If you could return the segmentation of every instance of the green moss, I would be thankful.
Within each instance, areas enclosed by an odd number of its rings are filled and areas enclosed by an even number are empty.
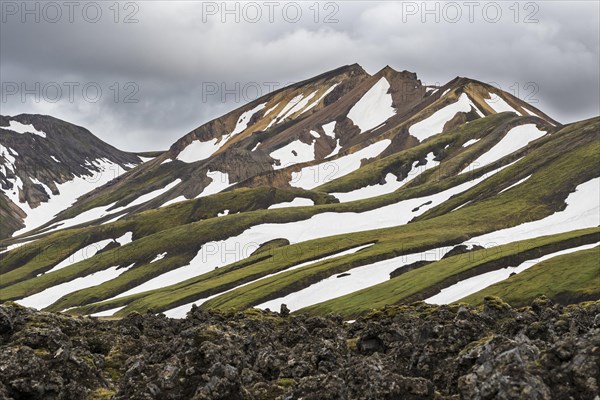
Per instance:
[[[116,391],[111,389],[105,388],[98,388],[89,394],[86,398],[86,400],[106,400],[111,399],[116,395]]]
[[[361,338],[352,338],[346,340],[346,344],[349,351],[350,350],[352,352],[356,352],[358,348],[358,343],[360,339]]]
[[[255,251],[251,255],[255,255],[263,253],[269,253],[278,248],[289,245],[290,244],[289,240],[285,239],[274,239],[263,244]]]
[[[39,349],[33,349],[34,354],[35,354],[39,357],[43,358],[49,356],[50,354],[49,350],[41,348],[37,348]]]
[[[284,388],[290,388],[296,385],[296,383],[295,379],[291,378],[280,378],[274,383],[277,383],[275,384]]]
[[[459,352],[459,356],[463,356],[469,352],[477,347],[482,346],[489,342],[495,338],[494,334],[486,336],[485,336],[468,344]]]

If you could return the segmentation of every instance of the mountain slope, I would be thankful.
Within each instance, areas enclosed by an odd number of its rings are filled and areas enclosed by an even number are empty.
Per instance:
[[[17,230],[24,231],[43,225],[55,214],[66,208],[80,196],[94,188],[108,182],[134,166],[141,163],[141,159],[135,155],[121,151],[98,139],[86,129],[49,116],[22,114],[14,117],[0,116],[0,214],[3,222],[0,231],[0,238],[10,237]]]
[[[401,198],[407,198],[409,208],[426,202],[419,199],[420,195],[440,186],[440,182],[432,182],[422,186],[377,198],[343,204],[241,213],[182,225],[137,239],[141,224],[160,226],[157,215],[173,216],[175,210],[188,206],[187,202],[159,210],[140,214],[140,218],[132,218],[98,227],[86,228],[75,236],[66,234],[66,242],[55,235],[39,241],[37,251],[51,243],[55,246],[67,245],[72,247],[56,249],[56,261],[34,258],[25,266],[3,273],[3,282],[10,283],[26,270],[30,276],[35,276],[68,255],[108,237],[118,238],[129,231],[135,233],[133,243],[104,252],[98,256],[10,286],[2,291],[7,299],[56,285],[114,265],[127,266],[119,274],[101,285],[66,296],[54,306],[58,309],[103,299],[138,286],[135,294],[100,305],[96,310],[114,308],[132,302],[132,309],[142,310],[148,307],[159,310],[224,290],[291,267],[304,276],[291,279],[283,274],[269,279],[267,297],[285,295],[277,286],[289,281],[291,289],[298,290],[315,282],[359,266],[394,257],[410,251],[459,244],[474,234],[497,230],[503,225],[510,226],[534,217],[540,218],[560,208],[562,203],[561,189],[553,197],[547,197],[555,187],[532,191],[532,198],[525,201],[506,190],[504,196],[492,197],[488,202],[498,199],[503,207],[470,205],[459,211],[419,223],[400,225],[412,215],[386,223],[379,219],[371,221],[373,227],[401,225],[395,228],[325,238],[329,230],[317,220],[306,219],[317,213],[376,210],[386,204],[402,204]],[[453,178],[455,186],[461,180],[474,186],[470,191],[477,193],[480,189],[476,186],[483,184],[497,193],[511,186],[518,177],[515,172],[531,164],[533,168],[540,168],[526,159],[537,159],[560,141],[567,147],[555,154],[555,162],[544,175],[554,176],[565,169],[561,162],[582,163],[572,171],[588,170],[588,177],[568,175],[562,177],[565,198],[578,182],[585,182],[596,173],[590,166],[597,161],[598,144],[591,135],[586,135],[584,125],[566,130],[562,135],[571,135],[567,141],[559,134],[547,139],[548,143],[521,161],[483,180],[466,175]],[[313,228],[310,235],[318,239],[257,254],[245,260],[262,242],[252,231],[247,242],[236,236],[247,227],[270,221],[277,222],[306,220]],[[300,263],[372,244],[376,244],[353,255],[344,256],[313,272],[296,266]],[[8,253],[6,265],[18,265],[36,254],[36,246],[30,245],[15,254]],[[156,284],[167,285],[170,279],[184,282],[158,291],[144,293],[139,283],[150,280],[158,276]],[[340,214],[342,224],[333,226],[356,231],[347,214]],[[236,299],[237,304],[252,287],[248,285],[227,296]],[[186,269],[198,277],[185,281],[186,274],[175,266],[188,264],[196,267]],[[289,236],[290,227],[282,225],[272,232],[279,237]],[[203,264],[220,266],[231,260],[235,264],[210,272]],[[267,298],[260,290],[257,298],[243,305],[254,305]],[[563,155],[573,146],[573,155],[566,159]],[[540,208],[546,197],[551,209]],[[226,250],[232,253],[221,261],[221,252]],[[535,183],[532,178],[522,184],[524,188]],[[359,220],[371,220],[368,216],[358,214]],[[171,279],[163,275],[168,271],[174,271]],[[233,241],[218,242],[230,236]],[[590,129],[598,127],[596,120]],[[191,202],[201,205],[201,199]],[[203,243],[202,251],[195,250]],[[228,203],[218,203],[224,208]],[[512,200],[506,204],[506,196]],[[316,267],[323,264],[315,261]],[[155,260],[162,253],[163,258]]]
[[[167,152],[87,194],[50,223],[47,232],[34,231],[15,239],[29,242],[0,256],[0,301],[14,300],[26,305],[77,314],[123,315],[151,310],[180,318],[194,305],[215,309],[276,308],[283,302],[291,309],[312,313],[339,312],[349,319],[386,304],[418,300],[452,303],[527,269],[538,260],[589,251],[600,242],[599,180],[600,172],[600,117],[563,126],[532,106],[485,84],[465,78],[456,79],[439,88],[425,88],[411,72],[397,72],[388,67],[371,77],[354,64],[277,91],[204,125],[180,139]],[[575,277],[564,286],[573,294],[570,300],[599,298],[600,294]],[[560,301],[567,297],[546,291]]]

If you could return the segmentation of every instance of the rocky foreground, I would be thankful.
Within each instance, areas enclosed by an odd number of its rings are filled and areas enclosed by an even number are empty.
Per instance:
[[[599,399],[600,365],[600,302],[563,307],[540,297],[529,307],[517,310],[494,298],[489,298],[482,307],[414,305],[385,308],[350,324],[338,317],[290,316],[254,310],[226,314],[193,309],[184,320],[169,319],[161,315],[132,315],[121,320],[110,321],[40,312],[11,303],[0,305],[0,399],[9,399],[378,399]]]

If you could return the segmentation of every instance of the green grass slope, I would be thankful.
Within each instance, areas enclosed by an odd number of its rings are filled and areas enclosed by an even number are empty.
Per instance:
[[[459,301],[474,304],[481,304],[486,296],[497,296],[514,306],[524,306],[540,295],[544,295],[557,302],[565,304],[600,299],[600,246],[590,249],[562,255],[539,263],[518,274],[462,299]]]
[[[462,168],[486,150],[506,132],[506,125],[523,120],[508,114],[500,114],[469,123],[474,129],[462,127],[394,156],[406,163],[436,148],[448,148],[437,171],[419,181],[386,195],[342,204],[324,192],[266,188],[240,189],[137,214],[112,223],[56,232],[13,251],[0,255],[0,301],[14,300],[31,295],[58,284],[115,266],[135,265],[117,278],[94,287],[67,294],[49,308],[55,311],[77,306],[71,313],[85,313],[126,306],[120,313],[149,310],[162,311],[210,296],[218,295],[202,306],[209,308],[245,308],[294,292],[335,274],[385,259],[438,247],[458,244],[472,237],[545,217],[564,208],[564,200],[576,186],[599,175],[600,145],[597,136],[600,117],[568,126],[531,144],[518,152],[474,172],[456,175],[443,168],[451,162]],[[114,300],[107,300],[148,280],[188,263],[205,243],[234,236],[253,226],[263,223],[281,223],[304,220],[323,212],[363,212],[404,200],[438,192],[465,182],[517,160],[518,161],[475,186],[439,205],[409,224],[318,239],[291,245],[276,246],[234,263],[170,286]],[[131,231],[135,235],[132,243],[104,251],[93,257],[51,273],[45,273],[73,252],[99,240],[117,237]],[[403,299],[374,287],[385,299],[366,296],[363,305],[344,311],[342,301],[319,305],[320,310],[359,313],[385,301],[394,303]],[[364,167],[351,179],[337,187],[333,183],[326,188],[329,192],[362,185],[387,167],[372,167],[373,163]],[[327,256],[368,242],[374,245],[357,253],[312,264],[304,268],[288,270],[295,265]],[[314,199],[315,206],[267,210],[268,205],[291,200],[296,196]],[[483,130],[490,139],[464,149],[461,144]],[[498,192],[527,175],[533,175],[526,182],[503,193]],[[149,263],[158,253],[168,253],[162,261]],[[227,208],[231,214],[222,218],[215,216]],[[362,169],[368,169],[367,178],[361,178]],[[469,201],[467,206],[454,210]]]
[[[423,300],[436,294],[442,289],[467,278],[491,271],[520,263],[529,259],[535,259],[547,254],[569,248],[600,241],[600,228],[592,228],[581,230],[529,240],[510,243],[505,245],[450,257],[409,272],[380,284],[328,301],[311,306],[298,311],[316,314],[320,314],[332,312],[339,313],[346,318],[353,318],[367,313],[373,309],[381,308],[387,305],[397,304]]]

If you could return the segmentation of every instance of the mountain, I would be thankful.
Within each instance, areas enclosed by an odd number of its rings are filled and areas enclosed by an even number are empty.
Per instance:
[[[100,140],[86,129],[49,116],[23,114],[16,116],[0,116],[0,216],[3,222],[0,231],[0,239],[40,226],[49,221],[52,216],[70,205],[81,195],[116,178],[125,171],[141,163],[141,159],[135,155],[121,151]]]
[[[600,298],[597,282],[600,233],[600,139],[600,117],[564,126],[531,105],[503,91],[461,76],[440,87],[424,86],[414,73],[386,68],[371,76],[358,65],[349,65],[278,90],[203,125],[179,139],[167,151],[85,194],[43,225],[1,242],[10,249],[0,255],[0,301],[16,301],[23,305],[80,315],[123,316],[132,312],[164,312],[167,316],[184,317],[193,304],[205,309],[240,310],[252,307],[279,309],[282,303],[292,310],[312,314],[338,313],[353,320],[375,308],[418,301],[447,305],[458,301],[479,304],[490,294],[507,297],[512,305],[526,305],[541,293],[562,304]]]

